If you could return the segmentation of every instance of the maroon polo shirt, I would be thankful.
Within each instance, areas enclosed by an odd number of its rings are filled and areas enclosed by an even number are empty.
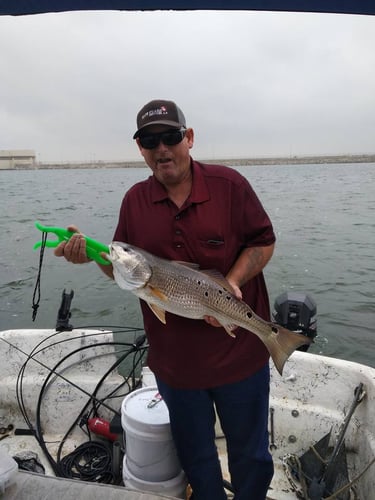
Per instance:
[[[202,269],[217,269],[225,276],[243,249],[247,247],[271,245],[275,240],[272,225],[258,198],[246,179],[236,171],[224,166],[203,164],[192,160],[193,185],[190,195],[182,207],[178,208],[168,197],[163,185],[152,176],[130,188],[123,199],[114,240],[132,244],[164,258],[198,263]],[[192,320],[166,313],[166,325],[162,324],[145,303],[141,301],[145,329],[149,342],[148,365],[158,377],[173,387],[195,389],[213,387],[238,381],[250,375],[262,367],[269,359],[268,351],[257,336],[238,327],[235,340],[229,336],[224,329],[210,326],[203,320]],[[263,275],[262,272],[242,287],[243,298],[258,315],[269,321],[269,301]]]

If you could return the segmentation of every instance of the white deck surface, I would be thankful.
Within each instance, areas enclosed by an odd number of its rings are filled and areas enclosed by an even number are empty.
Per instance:
[[[272,451],[275,467],[275,475],[268,493],[269,500],[295,500],[297,497],[284,472],[282,459],[288,452],[300,456],[332,429],[332,438],[335,440],[353,400],[354,390],[361,382],[367,394],[354,413],[345,436],[349,474],[352,479],[359,475],[375,457],[375,369],[354,363],[296,351],[287,362],[282,378],[272,366],[270,405],[273,409],[274,445]],[[40,500],[97,499],[147,500],[165,498],[159,493],[134,492],[123,487],[112,487],[96,484],[46,477],[20,472],[14,485],[8,488],[3,500]],[[45,440],[50,443],[59,443],[66,430],[87,398],[59,377],[55,377],[48,386],[43,401],[43,431]],[[20,351],[0,341],[0,375],[2,382],[0,386],[0,428],[5,428],[10,424],[19,429],[27,427],[19,412],[15,389],[17,376],[26,358]],[[97,382],[115,357],[110,346],[97,346],[94,351],[82,352],[70,360],[63,372],[69,380],[73,381],[90,393],[95,389]],[[28,371],[24,375],[24,403],[32,420],[35,419],[35,408],[44,378],[52,366],[72,349],[70,341],[52,346],[50,350],[37,356],[46,368],[33,361],[28,364]],[[22,450],[34,450],[45,464],[47,475],[53,475],[52,470],[33,436],[16,435],[12,431],[0,443],[0,448],[12,456]],[[53,330],[38,330],[16,331],[0,332],[0,336],[29,353],[40,340],[52,334]],[[361,500],[375,500],[375,463],[363,474],[352,497]],[[218,424],[217,429],[217,442],[224,475],[229,482],[226,460],[225,442]],[[99,338],[91,337],[87,331],[64,332],[65,337],[76,336],[79,347],[91,342],[99,342]],[[79,430],[66,443],[64,453],[69,452],[86,437]],[[122,380],[121,374],[113,373],[108,379],[103,390],[111,392]],[[110,342],[112,333],[100,332],[105,342]],[[57,446],[50,444],[52,455]],[[148,379],[146,385],[152,385]]]

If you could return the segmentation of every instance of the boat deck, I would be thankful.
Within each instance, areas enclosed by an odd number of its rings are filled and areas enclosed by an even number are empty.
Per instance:
[[[99,498],[130,500],[144,500],[173,497],[163,496],[164,492],[136,492],[129,488],[73,481],[53,477],[54,472],[43,451],[29,429],[21,413],[15,386],[20,383],[19,375],[22,371],[22,406],[29,417],[32,429],[40,420],[40,432],[52,456],[56,456],[59,443],[64,440],[63,456],[88,439],[81,428],[77,428],[65,439],[65,433],[74,422],[90,396],[96,391],[98,382],[117,358],[111,343],[113,333],[102,331],[82,331],[64,332],[56,339],[54,330],[30,330],[21,332],[16,331],[1,332],[0,353],[0,375],[2,382],[0,386],[0,449],[13,456],[22,451],[32,450],[37,453],[45,468],[46,477],[17,471],[15,484],[8,488],[2,500],[45,499],[58,500]],[[352,404],[354,392],[360,383],[364,385],[365,395],[349,423],[345,435],[347,466],[350,480],[355,479],[350,498],[364,500],[375,500],[375,421],[373,412],[375,399],[375,369],[354,363],[296,351],[288,360],[282,377],[272,368],[271,372],[270,415],[269,429],[275,468],[275,474],[268,493],[268,500],[296,500],[297,496],[284,470],[283,459],[288,453],[300,457],[331,430],[333,443],[343,428],[343,422]],[[98,397],[119,410],[123,396],[123,388],[118,399],[106,399],[109,394],[113,394],[124,381],[124,377],[115,371],[107,377]],[[224,476],[229,481],[225,443],[219,424],[216,426],[217,443]],[[143,379],[144,385],[154,385],[147,370]],[[103,419],[109,408],[100,407]],[[71,351],[65,363],[57,366]],[[27,359],[27,370],[22,370]],[[38,398],[41,403],[37,411]]]

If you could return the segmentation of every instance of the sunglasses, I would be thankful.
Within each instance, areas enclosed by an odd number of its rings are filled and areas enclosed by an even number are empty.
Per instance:
[[[139,136],[139,141],[141,146],[145,149],[153,149],[157,147],[161,142],[165,145],[169,146],[173,146],[179,144],[184,138],[186,133],[186,129],[182,128],[178,130],[171,130],[164,132],[145,135]]]

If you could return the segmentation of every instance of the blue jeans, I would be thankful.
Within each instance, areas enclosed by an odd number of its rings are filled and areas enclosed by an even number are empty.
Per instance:
[[[264,500],[273,475],[273,461],[268,449],[268,432],[267,428],[269,403],[269,366],[267,365],[250,377],[239,382],[205,390],[173,389],[157,378],[158,389],[169,409],[171,429],[179,458],[193,491],[193,500],[223,500],[227,498],[223,486],[223,479],[215,443],[215,407],[227,442],[228,462],[232,485],[235,492],[235,500]]]

